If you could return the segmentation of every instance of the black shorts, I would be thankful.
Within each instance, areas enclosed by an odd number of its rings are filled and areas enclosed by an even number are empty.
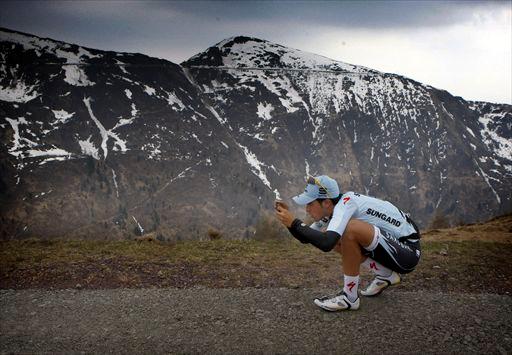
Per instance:
[[[414,239],[406,237],[398,239],[390,233],[387,232],[381,229],[378,237],[379,239],[376,248],[372,251],[363,250],[364,255],[366,255],[386,267],[401,274],[409,273],[414,270],[419,261],[421,253],[419,235]],[[415,239],[415,242],[410,241]]]

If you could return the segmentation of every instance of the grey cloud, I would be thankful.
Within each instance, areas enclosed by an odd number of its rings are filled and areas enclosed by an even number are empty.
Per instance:
[[[490,9],[510,8],[510,1],[473,1],[397,0],[395,1],[206,1],[150,2],[148,6],[158,11],[173,10],[198,18],[207,18],[219,21],[230,21],[248,19],[266,22],[280,20],[295,21],[298,27],[302,24],[310,24],[327,25],[339,27],[364,28],[436,27],[464,22],[470,18],[472,10],[485,8]]]
[[[238,23],[244,20],[261,21],[263,27],[265,23],[284,21],[294,23],[298,26],[305,25],[324,25],[340,27],[380,29],[442,26],[467,21],[473,10],[480,8],[497,9],[510,7],[510,1],[436,1],[429,0],[406,1],[373,1],[145,1],[141,2],[127,1],[4,1],[2,5],[3,9],[0,15],[0,23],[12,24],[14,20],[25,26],[30,26],[30,22],[43,23],[57,28],[64,27],[72,31],[84,31],[83,26],[94,33],[102,29],[121,32],[130,30],[130,25],[142,32],[146,29],[160,30],[166,27],[172,30],[180,30],[178,24],[183,25],[182,30],[193,30],[195,25],[208,25],[213,26],[217,23]],[[185,18],[191,27],[186,26]]]
[[[510,1],[495,2],[483,1],[144,1],[140,2],[115,1],[3,1],[0,16],[0,25],[18,30],[101,49],[138,52],[162,56],[177,62],[183,60],[225,38],[236,35],[251,35],[270,40],[286,37],[303,37],[316,28],[324,26],[339,28],[381,30],[392,29],[405,30],[420,27],[434,27],[460,23],[471,19],[473,11],[480,9],[496,11],[510,6]]]

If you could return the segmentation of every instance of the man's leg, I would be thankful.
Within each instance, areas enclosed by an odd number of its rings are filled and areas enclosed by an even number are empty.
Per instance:
[[[360,267],[361,263],[366,259],[361,250],[361,247],[368,247],[373,241],[375,237],[375,228],[371,225],[360,220],[352,219],[348,223],[341,240],[341,245],[342,263],[344,274],[344,292],[353,303],[358,297],[359,277]]]
[[[358,234],[363,235],[364,243],[359,245],[366,247],[372,242],[375,234],[374,228],[372,225],[362,221],[354,219],[351,219],[348,223],[342,238],[339,241],[334,248],[333,250],[343,256],[343,243],[350,243],[345,240],[345,235],[357,242],[360,238],[357,237]],[[368,258],[361,253],[360,263],[362,263]],[[368,239],[370,241],[368,244]],[[367,236],[370,235],[370,237]]]
[[[324,309],[329,311],[354,310],[359,308],[358,288],[359,280],[359,269],[361,264],[366,258],[361,251],[361,247],[368,247],[374,242],[375,236],[375,228],[369,224],[359,220],[350,220],[340,241],[337,245],[335,250],[342,255],[342,264],[344,272],[344,285],[343,292],[334,297],[325,297],[315,300],[315,304]]]
[[[375,234],[375,229],[373,225],[356,219],[351,219],[349,222],[341,239],[341,252],[343,259],[343,270],[346,275],[354,276],[359,275],[359,271],[360,265],[366,258],[361,251],[361,247],[366,248],[373,242]]]
[[[376,275],[376,276],[368,286],[365,290],[361,290],[361,295],[368,297],[378,296],[383,291],[390,286],[398,284],[401,280],[400,275],[396,272],[388,268],[376,261],[368,257],[365,262],[360,265],[368,269]]]

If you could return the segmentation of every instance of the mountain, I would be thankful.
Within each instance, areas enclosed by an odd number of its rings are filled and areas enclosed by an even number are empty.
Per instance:
[[[0,33],[0,93],[1,239],[35,236],[74,238],[131,238],[134,234],[151,233],[168,240],[204,238],[209,229],[237,237],[251,237],[268,218],[275,196],[287,198],[303,190],[305,174],[327,174],[337,179],[343,191],[354,190],[390,200],[411,214],[424,227],[435,217],[442,216],[453,223],[478,221],[511,211],[512,149],[512,106],[469,101],[401,76],[344,63],[250,37],[234,37],[223,41],[179,65],[140,54],[105,52],[3,29]]]
[[[326,172],[336,177],[344,190],[352,189],[387,198],[408,210],[424,225],[436,214],[443,215],[454,220],[468,221],[488,214],[501,213],[511,208],[510,193],[512,167],[511,142],[512,106],[467,102],[448,93],[397,75],[381,73],[255,39],[237,37],[223,41],[182,64],[191,70],[195,81],[202,87],[218,111],[228,118],[227,124],[239,140],[246,141],[251,137],[256,137],[248,145],[256,155],[267,157],[284,154],[284,165],[274,164],[286,177],[281,181],[280,188],[293,176],[302,175],[305,169],[315,173]]]

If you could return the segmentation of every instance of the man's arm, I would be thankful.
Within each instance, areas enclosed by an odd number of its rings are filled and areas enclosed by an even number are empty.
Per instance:
[[[313,245],[323,251],[328,252],[332,250],[336,245],[341,237],[337,232],[333,231],[322,232],[314,229],[308,226],[298,219],[294,219],[289,230],[294,237],[303,243],[309,243]]]
[[[276,206],[276,213],[278,218],[288,229],[292,235],[302,243],[309,243],[326,252],[332,250],[340,238],[340,234],[334,231],[329,231],[325,233],[314,229],[306,225],[300,219],[295,219],[288,209],[281,206]]]
[[[309,243],[308,242],[302,235],[290,227],[287,227],[288,230],[292,235],[294,237],[302,243],[305,244]]]
[[[281,208],[276,208],[278,218],[289,230],[294,237],[303,243],[309,243],[325,252],[331,251],[335,247],[342,235],[350,218],[354,215],[357,210],[357,204],[349,198],[335,206],[334,212],[329,224],[326,232],[322,232],[309,227],[300,220],[295,218],[287,209]]]

